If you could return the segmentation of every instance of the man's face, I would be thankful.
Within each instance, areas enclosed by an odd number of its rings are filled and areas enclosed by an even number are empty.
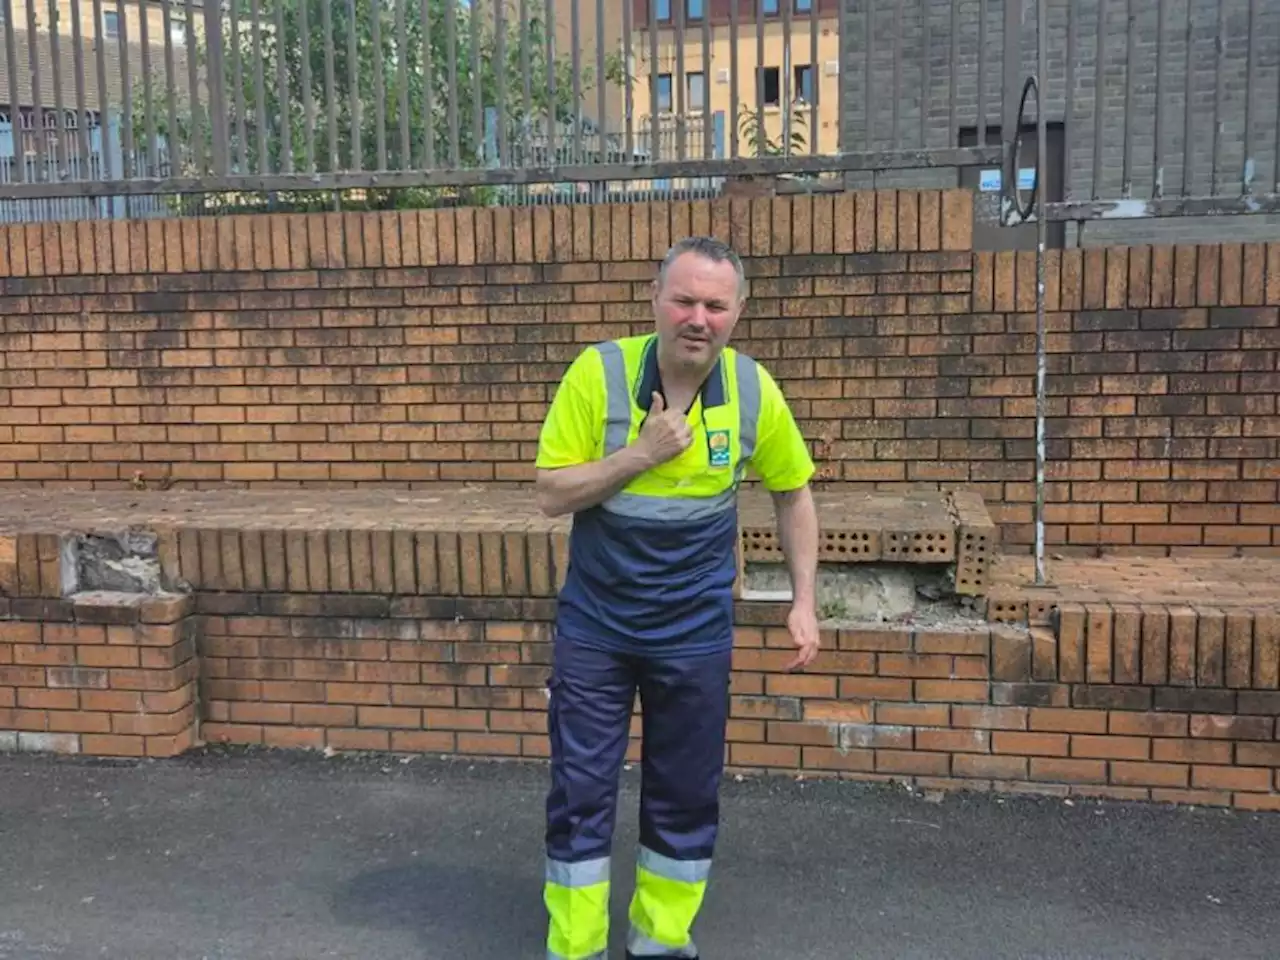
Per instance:
[[[729,340],[743,307],[737,274],[732,263],[725,261],[717,262],[694,252],[685,252],[670,265],[665,280],[656,282],[653,301],[660,348],[667,359],[683,367],[708,368]]]

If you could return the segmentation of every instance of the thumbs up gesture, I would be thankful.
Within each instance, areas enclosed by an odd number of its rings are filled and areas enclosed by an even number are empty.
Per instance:
[[[643,452],[649,467],[657,466],[674,458],[687,449],[692,442],[692,432],[683,413],[678,410],[668,410],[660,393],[655,391],[652,396],[650,410],[636,442]]]

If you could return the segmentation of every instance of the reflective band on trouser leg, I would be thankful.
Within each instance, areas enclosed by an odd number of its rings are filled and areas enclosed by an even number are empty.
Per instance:
[[[697,950],[690,936],[690,928],[701,907],[705,893],[711,864],[711,860],[677,861],[641,847],[637,864],[636,889],[631,905],[628,949],[635,957],[697,958]]]
[[[547,960],[604,960],[607,948],[610,877],[610,859],[605,857],[578,863],[563,863],[547,859],[544,899],[550,918],[547,946]]]

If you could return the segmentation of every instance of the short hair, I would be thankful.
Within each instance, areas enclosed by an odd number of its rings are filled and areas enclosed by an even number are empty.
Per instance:
[[[671,246],[661,263],[658,275],[659,288],[663,287],[670,266],[684,253],[694,253],[718,263],[727,262],[732,264],[738,279],[739,298],[745,298],[747,291],[747,284],[744,268],[740,258],[731,246],[716,238],[705,236],[689,236]]]

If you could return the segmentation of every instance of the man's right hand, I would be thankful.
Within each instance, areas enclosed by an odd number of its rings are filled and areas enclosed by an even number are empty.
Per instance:
[[[665,463],[684,452],[692,442],[692,432],[684,414],[678,410],[667,410],[662,396],[656,390],[653,394],[649,413],[636,441],[650,467]]]

